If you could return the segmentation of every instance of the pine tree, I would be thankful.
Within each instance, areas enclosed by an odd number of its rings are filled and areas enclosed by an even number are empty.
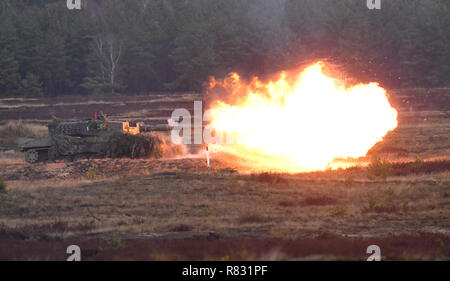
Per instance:
[[[0,96],[12,96],[18,93],[20,89],[20,83],[19,64],[16,58],[16,53],[15,53],[17,41],[17,36],[16,31],[13,25],[12,18],[7,14],[3,11],[0,15]]]
[[[170,56],[173,63],[173,68],[177,76],[175,80],[166,84],[166,88],[173,89],[198,90],[202,89],[202,83],[206,81],[209,75],[213,74],[213,69],[215,65],[215,54],[213,49],[214,43],[214,36],[208,31],[208,23],[205,19],[205,16],[200,9],[196,9],[194,4],[187,2],[184,6],[180,7],[177,11],[176,17],[182,19],[181,26],[177,33],[174,43],[174,48]]]
[[[32,73],[27,73],[26,78],[21,81],[21,88],[20,92],[21,92],[23,97],[34,97],[32,98],[41,97],[43,94],[41,81],[40,83],[38,76]]]
[[[67,56],[66,65],[71,66],[68,68],[66,88],[65,92],[72,94],[86,94],[86,90],[81,86],[88,74],[88,65],[89,55],[91,51],[90,47],[90,43],[96,31],[95,24],[89,14],[84,11],[80,12],[70,13],[68,15],[67,31],[65,41],[66,48],[65,52]]]

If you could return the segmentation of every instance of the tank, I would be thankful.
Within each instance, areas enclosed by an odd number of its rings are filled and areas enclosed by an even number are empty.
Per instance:
[[[49,136],[38,138],[20,138],[18,141],[19,150],[25,153],[25,160],[30,163],[35,163],[49,160],[52,161],[59,159],[63,159],[69,161],[80,159],[104,157],[106,154],[106,145],[115,138],[123,134],[129,134],[136,135],[144,132],[157,131],[167,131],[172,128],[168,125],[164,124],[154,125],[145,125],[137,122],[121,121],[113,121],[107,120],[102,114],[102,117],[92,119],[76,121],[61,121],[55,120],[48,125]]]

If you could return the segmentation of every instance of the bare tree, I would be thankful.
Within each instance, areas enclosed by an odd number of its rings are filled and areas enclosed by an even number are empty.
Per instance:
[[[103,83],[107,85],[111,88],[111,92],[113,95],[116,87],[117,87],[117,83],[116,79],[119,67],[119,63],[122,51],[122,42],[116,39],[111,33],[107,35],[99,35],[94,38],[94,51],[96,56],[98,60],[101,77]]]

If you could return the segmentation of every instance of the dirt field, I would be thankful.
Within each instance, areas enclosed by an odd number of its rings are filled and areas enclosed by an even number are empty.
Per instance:
[[[104,112],[113,119],[132,119],[138,121],[145,121],[147,125],[161,122],[165,123],[175,108],[185,108],[190,110],[193,106],[193,99],[202,100],[202,95],[195,93],[171,93],[170,95],[166,94],[154,94],[147,96],[137,96],[125,97],[121,96],[113,97],[102,97],[98,98],[90,97],[63,97],[51,99],[22,99],[18,98],[0,99],[0,119],[3,123],[9,120],[22,120],[29,123],[45,124],[54,117],[62,119],[92,118],[95,112]]]
[[[0,172],[6,180],[7,192],[0,194],[0,260],[65,260],[68,256],[65,252],[67,246],[74,244],[81,246],[83,260],[131,260],[135,259],[158,260],[226,260],[347,259],[366,260],[366,247],[375,244],[380,246],[382,259],[437,260],[450,259],[450,115],[441,104],[420,104],[421,111],[409,111],[408,106],[400,106],[399,127],[371,150],[366,158],[358,160],[361,165],[350,169],[299,174],[278,174],[253,170],[242,161],[234,161],[225,155],[213,155],[212,168],[208,170],[202,153],[167,159],[101,159],[72,162],[41,163],[33,165],[25,163],[21,154],[6,146],[0,154]],[[52,101],[11,99],[0,101],[0,121],[20,120],[38,127],[54,116],[68,119],[89,117],[96,111],[103,111],[113,118],[137,120],[151,124],[165,122],[176,107],[192,109],[194,99],[202,99],[198,94],[176,94],[168,96],[163,94],[144,97],[112,97],[86,101],[65,99]],[[373,165],[375,155],[387,161]],[[396,96],[396,102],[408,104],[403,97]],[[372,162],[368,167],[362,165]]]

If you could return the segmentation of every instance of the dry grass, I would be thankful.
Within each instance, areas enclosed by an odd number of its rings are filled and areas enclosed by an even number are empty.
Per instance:
[[[23,153],[18,152],[13,150],[9,150],[5,151],[0,151],[0,169],[3,165],[4,166],[18,165],[25,164]]]
[[[340,235],[382,236],[388,233],[402,233],[411,234],[422,231],[449,233],[450,227],[450,194],[448,173],[432,174],[427,177],[414,175],[398,178],[389,178],[385,181],[368,181],[362,177],[356,179],[350,188],[343,181],[325,180],[326,176],[316,181],[308,180],[301,176],[279,175],[284,181],[267,186],[267,183],[255,181],[251,176],[215,173],[204,174],[168,173],[157,173],[146,176],[131,176],[112,179],[101,179],[94,181],[61,181],[59,185],[43,181],[30,185],[23,182],[10,185],[8,194],[0,196],[5,203],[0,212],[0,222],[10,228],[34,228],[47,225],[56,221],[65,225],[65,229],[51,228],[44,230],[48,236],[65,238],[85,234],[106,233],[114,231],[120,233],[148,233],[212,231],[229,235],[256,235],[264,237],[292,238],[311,237],[325,230]],[[232,185],[235,180],[243,181],[245,188],[237,188]]]
[[[84,100],[83,102],[67,101],[62,101],[56,102],[50,99],[21,98],[14,98],[0,99],[0,109],[9,109],[32,108],[40,108],[47,107],[51,104],[52,107],[63,106],[63,107],[74,106],[97,105],[104,105],[129,106],[135,104],[148,104],[166,102],[168,103],[173,102],[177,102],[190,101],[196,99],[202,99],[201,95],[194,93],[183,93],[181,94],[174,94],[170,95],[164,94],[160,95],[140,96],[135,97],[136,100],[128,100],[125,102],[119,99],[118,101],[111,99],[111,97],[106,97],[110,99],[90,99],[86,97],[72,97],[72,100]],[[144,112],[148,114],[148,111]]]
[[[387,157],[393,158],[424,159],[443,155],[450,156],[450,118],[447,116],[434,117],[426,116],[424,117],[418,117],[404,120],[400,119],[398,128],[386,136],[383,141],[374,146],[369,153],[372,156],[378,156],[382,158]]]
[[[5,193],[7,192],[7,188],[5,180],[2,174],[0,174],[0,193]]]
[[[34,137],[46,135],[48,131],[47,127],[40,125],[28,124],[23,122],[19,120],[20,121],[9,121],[4,125],[0,126],[0,146],[16,146],[18,138],[23,137]]]

